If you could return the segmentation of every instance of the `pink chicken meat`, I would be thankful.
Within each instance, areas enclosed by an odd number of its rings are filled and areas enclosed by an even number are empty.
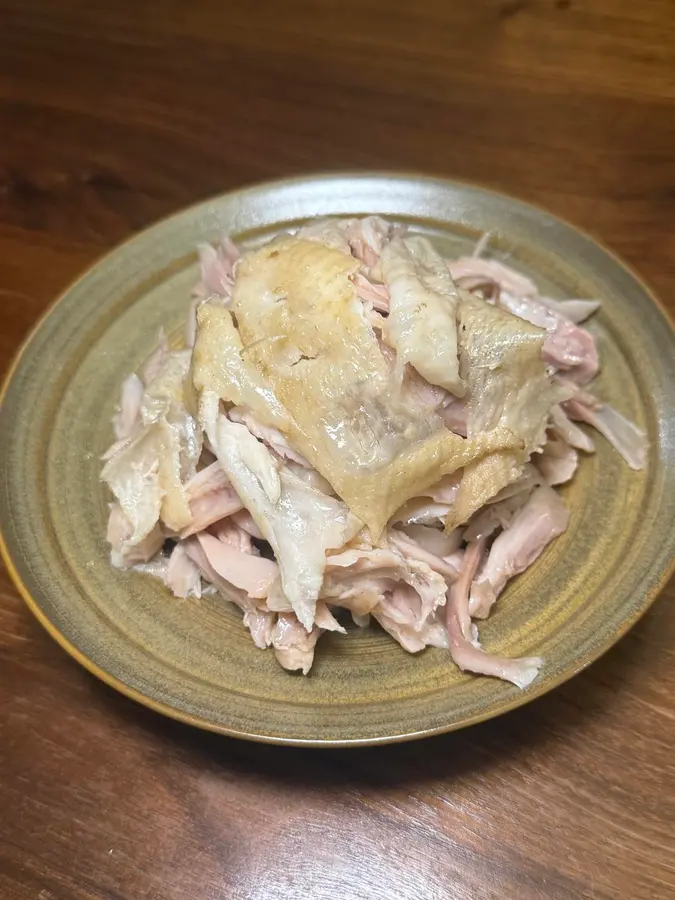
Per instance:
[[[499,678],[526,689],[545,662],[537,656],[505,659],[480,646],[477,623],[487,617],[509,580],[526,571],[568,525],[569,513],[556,487],[569,482],[595,445],[587,428],[600,432],[635,470],[646,466],[648,445],[642,429],[588,391],[600,364],[593,331],[580,325],[601,305],[595,298],[555,300],[541,293],[532,280],[498,259],[484,257],[488,240],[482,238],[473,255],[446,261],[427,237],[377,217],[318,220],[249,250],[227,237],[199,248],[200,279],[187,303],[183,342],[160,335],[156,349],[124,381],[113,422],[114,442],[104,456],[102,478],[113,495],[107,531],[112,565],[160,577],[174,596],[188,604],[214,595],[237,608],[256,648],[272,651],[283,669],[309,673],[322,635],[329,631],[353,642],[364,628],[378,627],[413,655],[433,646],[463,671]]]

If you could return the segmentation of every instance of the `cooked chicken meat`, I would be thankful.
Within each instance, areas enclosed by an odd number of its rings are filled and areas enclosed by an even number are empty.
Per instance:
[[[465,387],[459,373],[457,329],[459,296],[447,266],[428,240],[420,237],[394,238],[384,249],[381,260],[382,273],[390,295],[389,314],[383,327],[384,340],[395,350],[400,366],[410,363],[429,383],[441,386],[457,397],[463,396]]]
[[[113,494],[107,533],[113,566],[153,573],[186,602],[213,592],[238,608],[257,648],[272,648],[282,667],[308,674],[322,633],[349,634],[338,611],[345,610],[358,630],[376,623],[411,653],[440,647],[461,670],[502,678],[524,689],[544,663],[537,656],[505,660],[480,647],[476,621],[485,618],[510,579],[526,570],[567,526],[568,512],[555,487],[573,479],[581,456],[596,449],[585,427],[595,427],[636,470],[646,464],[647,444],[643,430],[587,391],[599,364],[594,335],[579,325],[599,308],[598,300],[548,298],[530,279],[496,259],[483,258],[487,237],[471,256],[445,261],[427,238],[371,216],[317,221],[250,251],[242,250],[229,239],[199,248],[201,276],[190,303],[182,347],[161,333],[157,349],[123,383],[113,426],[115,441],[105,455],[102,476]]]

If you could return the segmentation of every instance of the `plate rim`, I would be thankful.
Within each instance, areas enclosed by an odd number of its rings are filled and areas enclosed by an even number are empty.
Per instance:
[[[170,719],[217,734],[258,743],[321,749],[378,746],[417,740],[459,730],[506,714],[556,689],[597,661],[631,630],[649,609],[675,573],[675,552],[670,558],[660,577],[646,593],[640,606],[579,665],[550,681],[544,681],[513,697],[498,712],[488,711],[471,715],[460,720],[414,732],[343,740],[330,738],[302,738],[237,730],[183,710],[145,694],[108,672],[87,656],[53,624],[26,586],[10,554],[0,520],[0,556],[16,589],[28,608],[48,634],[77,662],[92,675],[127,698]],[[523,208],[533,210],[577,233],[596,246],[620,268],[631,276],[649,300],[661,312],[675,341],[675,314],[671,313],[636,270],[593,234],[539,205],[476,181],[427,175],[413,171],[379,170],[318,172],[294,177],[258,181],[205,198],[162,217],[135,231],[96,258],[61,290],[42,312],[16,350],[0,385],[0,408],[3,404],[25,354],[46,321],[71,291],[95,269],[146,232],[202,207],[206,208],[224,198],[269,189],[311,185],[316,182],[378,179],[384,181],[423,182],[429,186],[466,188],[506,200]]]

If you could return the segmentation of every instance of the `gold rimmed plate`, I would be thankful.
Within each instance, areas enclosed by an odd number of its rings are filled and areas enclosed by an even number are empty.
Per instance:
[[[634,275],[590,238],[537,208],[472,185],[415,177],[364,174],[308,177],[236,191],[188,209],[139,234],[104,258],[72,285],[36,327],[20,353],[5,385],[0,412],[0,520],[4,560],[30,608],[62,646],[96,675],[133,698],[165,714],[224,734],[271,742],[325,746],[383,743],[448,731],[498,715],[552,689],[589,664],[621,637],[648,607],[671,572],[675,551],[675,335],[667,316]],[[527,572],[509,586],[480,632],[485,648],[504,655],[542,655],[546,661],[537,680],[525,691],[495,680],[459,673],[446,652],[430,649],[412,657],[376,628],[322,636],[310,676],[289,675],[280,668],[272,652],[255,649],[236,609],[218,598],[179,600],[151,577],[110,568],[105,538],[108,496],[99,481],[100,456],[112,440],[110,422],[123,376],[136,369],[155,344],[159,328],[178,329],[186,316],[190,290],[197,279],[196,244],[227,234],[249,246],[313,216],[380,214],[429,234],[446,256],[464,254],[484,231],[492,232],[491,251],[532,277],[548,295],[602,298],[602,308],[589,325],[598,342],[603,368],[593,390],[647,430],[650,442],[647,469],[634,473],[599,436],[596,453],[583,459],[575,479],[562,491],[571,511],[570,527]]]

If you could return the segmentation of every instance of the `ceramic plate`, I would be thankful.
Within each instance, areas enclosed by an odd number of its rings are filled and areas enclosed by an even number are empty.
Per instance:
[[[169,716],[228,735],[289,744],[344,745],[398,741],[451,730],[498,715],[548,691],[581,670],[616,642],[648,607],[668,577],[675,551],[675,337],[667,316],[632,273],[593,240],[537,208],[470,185],[413,177],[347,175],[290,180],[230,193],[177,214],[121,245],[70,287],[32,333],[15,364],[5,388],[0,415],[0,516],[4,557],[27,603],[52,636],[90,671],[129,696]],[[537,680],[525,691],[499,681],[459,673],[446,651],[431,649],[412,657],[376,628],[321,638],[310,676],[286,674],[271,653],[254,648],[236,609],[216,598],[178,600],[151,577],[111,569],[105,539],[108,496],[99,481],[100,455],[111,442],[111,419],[122,378],[136,368],[154,346],[160,325],[178,334],[197,275],[195,245],[226,233],[249,245],[314,216],[378,213],[429,234],[447,255],[465,253],[485,230],[492,232],[491,251],[531,276],[551,297],[602,297],[603,308],[589,326],[598,340],[603,369],[593,390],[647,430],[651,444],[646,471],[633,473],[599,436],[595,455],[584,458],[576,478],[562,491],[571,510],[570,527],[529,570],[509,586],[480,632],[486,649],[505,655],[541,655],[546,662]]]

